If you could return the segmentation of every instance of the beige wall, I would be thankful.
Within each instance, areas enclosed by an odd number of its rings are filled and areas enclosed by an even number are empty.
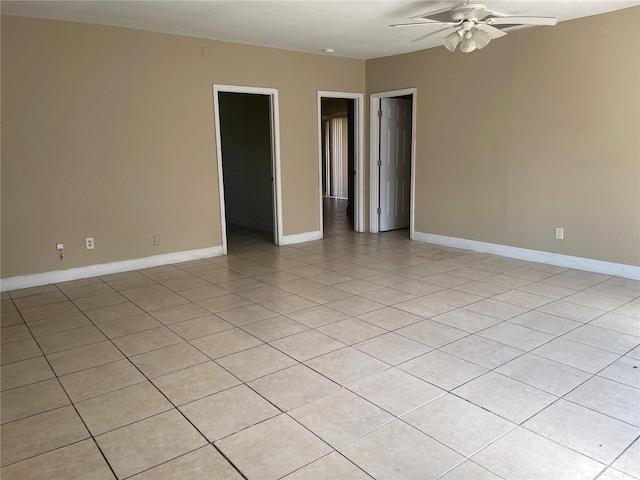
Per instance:
[[[593,17],[560,23],[555,27],[540,27],[516,31],[491,43],[486,49],[471,54],[451,53],[442,48],[367,61],[367,93],[417,87],[416,189],[415,226],[416,231],[640,266],[640,54],[639,7]],[[565,227],[565,241],[554,240],[554,227]]]
[[[212,90],[213,83],[277,88],[279,92],[284,235],[318,230],[317,90],[364,92],[365,85],[365,61],[308,54],[111,27],[17,17],[2,16],[2,278],[221,245],[221,237]],[[64,241],[67,260],[60,261],[54,246],[57,241]],[[84,249],[84,237],[95,237],[95,250]],[[161,235],[161,245],[152,247],[153,234]],[[202,48],[207,47],[207,58],[203,59]]]

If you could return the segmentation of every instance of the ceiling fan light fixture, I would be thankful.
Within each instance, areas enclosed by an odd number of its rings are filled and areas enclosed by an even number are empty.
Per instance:
[[[481,49],[485,47],[490,42],[492,38],[490,34],[478,28],[476,28],[472,34],[472,38],[475,43],[477,49]]]
[[[465,53],[469,53],[473,51],[477,48],[476,44],[473,38],[473,31],[467,31],[464,35],[464,37],[461,42],[460,46],[460,50]]]
[[[420,20],[412,23],[396,24],[389,26],[396,27],[415,26],[422,27],[426,25],[443,27],[436,30],[430,30],[425,34],[411,41],[416,42],[424,40],[447,31],[453,31],[440,40],[448,51],[453,52],[460,46],[460,51],[467,53],[484,48],[494,39],[500,38],[508,34],[501,27],[519,25],[525,26],[544,25],[555,25],[558,20],[554,17],[545,17],[508,15],[488,9],[484,4],[470,2],[476,0],[464,0],[464,3],[449,9],[441,10],[428,14],[424,14],[411,17],[412,20]]]
[[[449,51],[453,52],[461,41],[461,33],[458,32],[460,31],[456,31],[444,37],[442,41],[443,44]]]

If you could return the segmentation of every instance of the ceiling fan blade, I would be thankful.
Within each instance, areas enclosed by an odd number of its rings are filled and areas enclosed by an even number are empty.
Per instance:
[[[494,39],[499,38],[506,35],[507,33],[497,28],[487,24],[483,23],[476,24],[476,28],[485,32],[489,34],[493,40]]]
[[[453,28],[454,27],[445,27],[447,28],[440,29],[421,36],[411,41],[411,43],[414,43],[425,39],[429,37]]]
[[[427,13],[422,14],[410,17],[410,19],[415,20],[419,19],[428,21],[433,22],[447,22],[451,21],[451,12],[449,7],[445,9],[433,12]]]
[[[488,25],[547,25],[552,26],[557,24],[557,19],[554,17],[540,17],[518,16],[507,16],[505,17],[493,17],[485,20]]]
[[[425,26],[431,26],[438,25],[447,26],[447,28],[452,28],[450,27],[456,26],[460,24],[460,22],[440,22],[427,21],[423,22],[416,22],[412,23],[394,24],[388,26],[393,27],[402,27]]]

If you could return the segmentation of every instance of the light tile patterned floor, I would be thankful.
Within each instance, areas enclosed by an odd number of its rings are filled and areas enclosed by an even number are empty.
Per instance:
[[[232,228],[229,255],[2,294],[2,479],[279,479],[578,479],[627,480],[640,478],[640,282],[414,242],[402,231],[375,235],[350,233],[340,202],[331,201],[326,209],[336,221],[326,224],[324,240],[283,247],[274,247],[264,235]]]

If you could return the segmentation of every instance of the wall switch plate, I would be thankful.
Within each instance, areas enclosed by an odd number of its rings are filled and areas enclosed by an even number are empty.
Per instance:
[[[153,236],[153,245],[155,246],[160,245],[160,235],[156,235],[158,234],[154,235]]]
[[[559,227],[555,229],[555,238],[559,240],[563,240],[564,238],[564,229]]]
[[[86,237],[85,240],[86,249],[94,249],[95,247],[94,242],[94,238],[92,237]]]

